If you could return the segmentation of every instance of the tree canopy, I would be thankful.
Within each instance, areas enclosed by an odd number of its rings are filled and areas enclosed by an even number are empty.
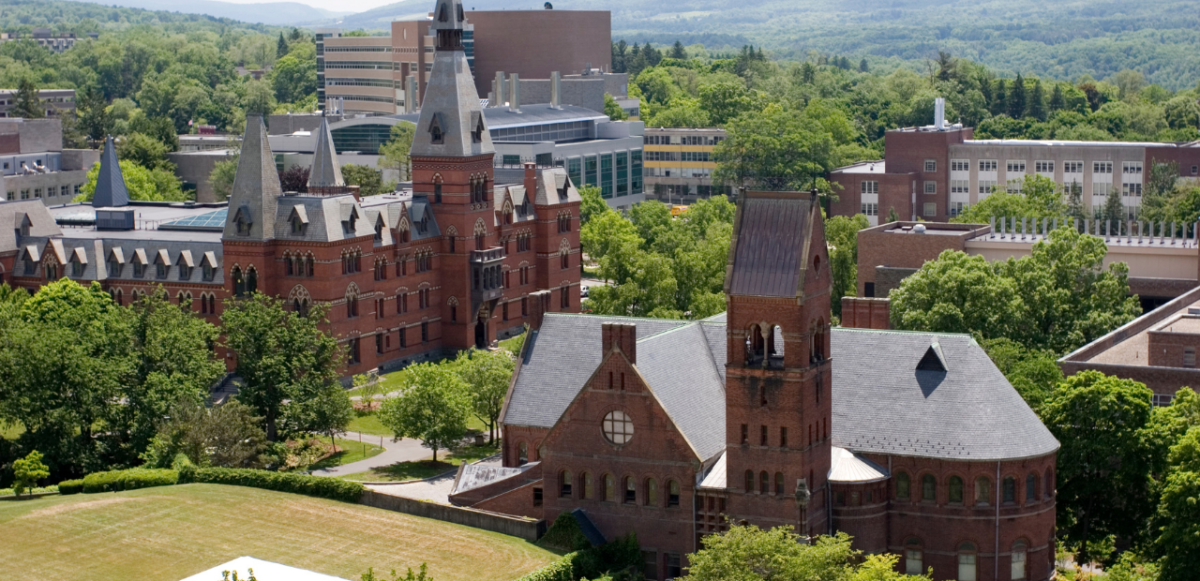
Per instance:
[[[437,462],[437,451],[457,446],[465,436],[467,430],[466,421],[472,409],[471,397],[463,380],[452,367],[427,362],[406,367],[405,378],[407,385],[402,388],[398,396],[385,400],[380,409],[379,416],[381,423],[399,437],[407,437],[421,440],[422,444],[433,451],[433,461]]]

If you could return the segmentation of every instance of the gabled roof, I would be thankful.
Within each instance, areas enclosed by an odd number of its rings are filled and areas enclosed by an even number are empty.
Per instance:
[[[538,169],[537,190],[534,200],[536,206],[549,206],[561,204],[581,202],[581,198],[574,185],[570,183],[566,170],[561,168]]]
[[[273,237],[280,240],[301,240],[315,242],[332,242],[372,235],[374,224],[362,219],[365,214],[352,195],[345,194],[335,196],[289,195],[278,198],[277,212],[273,221]],[[301,234],[293,234],[291,227],[292,217],[300,217],[306,225]],[[348,221],[350,215],[355,215],[358,219],[354,220],[354,232],[346,233],[342,223]]]
[[[329,127],[326,117],[322,116],[320,126],[316,132],[316,140],[311,168],[307,184],[308,188],[333,188],[344,187],[345,184]]]
[[[241,152],[229,202],[229,208],[238,208],[239,212],[229,213],[223,235],[224,239],[262,241],[275,238],[276,221],[278,200],[282,192],[273,154],[270,148],[261,115],[248,115],[246,121],[246,130],[242,141]],[[249,235],[238,235],[236,219],[239,214],[250,223]]]
[[[466,157],[494,154],[495,150],[483,115],[473,77],[463,48],[439,48],[434,52],[432,67],[421,104],[420,118],[417,122],[411,152],[412,157]],[[435,10],[435,17],[430,26],[430,32],[436,35],[438,30],[461,30],[462,23],[458,16],[463,8],[460,0],[439,0]],[[431,129],[436,124],[441,134],[440,142],[435,142]],[[474,132],[478,124],[485,125],[482,134]],[[439,20],[442,10],[447,11],[445,22]],[[475,140],[473,133],[479,136],[479,141]]]
[[[725,294],[772,297],[796,297],[802,295],[803,274],[806,269],[806,245],[811,233],[815,202],[814,197],[808,193],[786,192],[759,192],[749,191],[738,206],[725,286]]]
[[[29,226],[28,233],[29,237],[48,237],[61,235],[62,231],[56,223],[51,213],[40,200],[17,201],[0,202],[0,253],[14,252],[23,244],[18,235],[26,222]]]
[[[707,460],[723,450],[725,437],[725,390],[723,381],[700,323],[693,322],[637,342],[637,368],[648,383],[650,389],[701,460]]]
[[[110,134],[106,139],[104,150],[101,156],[100,166],[92,203],[93,207],[118,207],[127,206],[130,200],[125,181],[119,165],[113,138]]]
[[[999,460],[1041,456],[1056,451],[1060,445],[993,363],[981,347],[968,335],[834,328],[831,333],[833,374],[832,425],[833,444],[860,453],[877,453],[961,460]],[[948,371],[924,371],[917,367],[937,341]]]

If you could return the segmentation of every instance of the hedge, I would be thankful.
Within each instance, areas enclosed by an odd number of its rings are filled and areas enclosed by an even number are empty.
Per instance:
[[[610,573],[624,571],[632,567],[636,569],[643,565],[643,559],[635,534],[631,533],[601,546],[568,553],[561,558],[519,579],[518,581],[577,581],[581,579],[596,579]]]
[[[200,483],[208,483],[245,486],[332,499],[355,503],[359,501],[364,490],[363,484],[337,479],[251,469],[217,468],[197,468],[190,471],[186,481]]]
[[[82,492],[84,483],[82,479],[77,479],[75,480],[69,480],[63,481],[58,484],[58,490],[61,495],[65,495],[74,494]]]
[[[82,487],[84,493],[112,492],[137,489],[158,486],[174,485],[179,481],[179,475],[177,471],[168,469],[155,469],[135,468],[126,470],[98,472],[87,475],[83,480]]]
[[[22,496],[27,496],[33,494],[38,494],[58,491],[58,487],[55,485],[51,485],[46,487],[34,487],[26,489]],[[0,497],[16,496],[14,488],[5,488],[0,490]]]

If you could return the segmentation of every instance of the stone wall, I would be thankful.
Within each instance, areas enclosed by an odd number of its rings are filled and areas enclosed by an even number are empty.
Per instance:
[[[535,542],[545,530],[545,521],[496,513],[471,508],[457,507],[385,494],[367,489],[360,500],[360,504],[373,507],[456,524],[468,526],[518,537],[530,542]]]

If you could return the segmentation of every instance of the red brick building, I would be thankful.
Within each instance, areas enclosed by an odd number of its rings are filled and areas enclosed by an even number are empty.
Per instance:
[[[458,505],[552,520],[566,511],[590,522],[607,540],[635,531],[644,551],[648,579],[678,577],[703,537],[741,521],[765,527],[786,526],[804,535],[850,532],[861,550],[901,554],[901,571],[923,572],[932,566],[935,579],[1047,580],[1052,573],[1055,524],[1054,465],[1058,444],[970,336],[830,328],[830,274],[821,214],[813,195],[748,191],[739,202],[726,278],[727,313],[697,321],[535,313],[502,416],[504,469],[469,465],[461,471],[450,499]]]
[[[493,176],[493,149],[463,52],[460,3],[443,1],[431,26],[438,37],[431,76],[412,149],[414,191],[359,199],[341,178],[327,124],[322,125],[307,194],[283,193],[261,118],[250,116],[229,204],[159,204],[130,202],[111,141],[103,155],[95,203],[46,209],[39,201],[0,203],[0,221],[14,225],[0,233],[0,276],[5,282],[32,290],[60,277],[99,282],[123,303],[162,284],[178,303],[217,324],[225,299],[258,292],[285,298],[299,312],[318,302],[329,305],[329,329],[348,346],[347,375],[396,366],[446,350],[481,346],[522,330],[533,311],[528,296],[539,290],[551,290],[550,311],[579,312],[579,195],[564,170],[527,167],[521,184],[495,184]]]

